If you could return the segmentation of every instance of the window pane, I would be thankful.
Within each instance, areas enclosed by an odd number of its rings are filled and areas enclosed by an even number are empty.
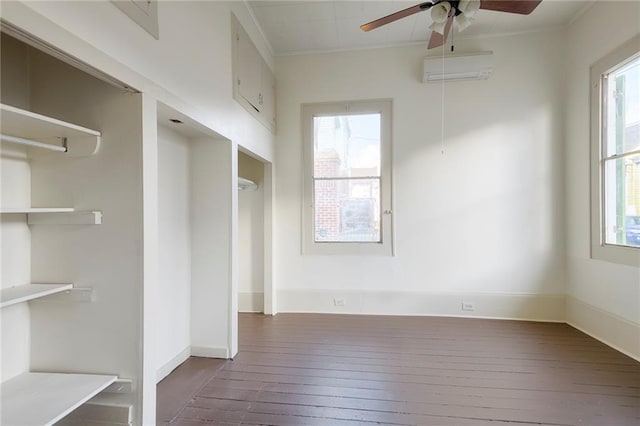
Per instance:
[[[380,176],[380,154],[381,150],[380,133],[381,114],[342,115],[314,117],[313,127],[314,133],[314,177],[363,177]]]
[[[640,149],[640,58],[635,59],[612,72],[607,76],[605,88],[606,104],[605,116],[606,124],[606,156],[628,152]]]
[[[605,194],[605,243],[640,247],[640,155],[634,155],[612,160],[608,160],[605,164],[604,176]]]
[[[319,179],[315,181],[314,196],[314,237],[316,242],[381,242],[380,223],[380,179]]]

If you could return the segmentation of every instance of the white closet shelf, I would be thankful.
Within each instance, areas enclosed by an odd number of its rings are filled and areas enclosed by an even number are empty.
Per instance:
[[[61,284],[28,284],[11,287],[0,290],[0,308],[8,307],[15,304],[24,302],[46,296],[70,290],[73,288],[73,284],[65,283]]]
[[[3,208],[0,213],[5,214],[27,214],[27,223],[30,225],[98,225],[102,224],[102,211],[77,211],[73,208],[67,208],[57,207],[55,208]]]
[[[75,210],[74,208],[64,207],[27,207],[5,208],[3,207],[0,211],[0,213],[5,214],[45,213],[63,213],[74,212]]]
[[[30,146],[42,147],[42,143],[49,145],[55,149],[66,146],[66,152],[61,155],[80,156],[86,156],[94,154],[98,151],[101,139],[101,133],[97,131],[8,105],[0,104],[0,126],[3,135],[9,136],[6,141],[17,143],[14,139],[24,139],[36,142]]]
[[[0,419],[0,424],[16,426],[51,425],[58,421],[104,389],[116,380],[118,376],[104,375],[56,373],[30,373],[22,374],[1,384],[1,401],[2,411]]]

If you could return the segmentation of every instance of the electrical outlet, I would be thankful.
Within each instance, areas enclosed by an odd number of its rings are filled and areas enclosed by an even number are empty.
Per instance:
[[[339,298],[335,298],[333,299],[334,303],[334,306],[341,306],[339,307],[345,306],[345,299]]]
[[[474,311],[475,309],[475,304],[472,302],[462,302],[462,307],[460,308],[464,311]]]

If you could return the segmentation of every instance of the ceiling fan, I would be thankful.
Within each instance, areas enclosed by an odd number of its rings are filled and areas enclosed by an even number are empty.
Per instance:
[[[527,15],[533,12],[542,0],[433,0],[435,1],[421,3],[359,26],[362,30],[366,32],[422,11],[431,10],[433,23],[429,27],[432,31],[428,45],[428,49],[442,46],[445,42],[455,19],[459,31],[463,30],[470,25],[476,12],[481,9]]]

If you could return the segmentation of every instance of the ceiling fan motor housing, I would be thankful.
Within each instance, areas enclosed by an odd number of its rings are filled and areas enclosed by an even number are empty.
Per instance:
[[[445,2],[449,3],[454,16],[458,16],[462,13],[458,8],[460,0],[437,0],[432,3],[425,3],[421,4],[421,8],[426,9],[430,8],[440,3]],[[425,6],[423,8],[423,5],[427,5]]]

